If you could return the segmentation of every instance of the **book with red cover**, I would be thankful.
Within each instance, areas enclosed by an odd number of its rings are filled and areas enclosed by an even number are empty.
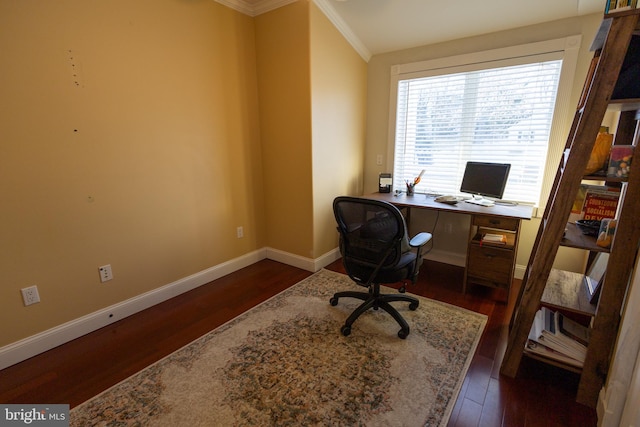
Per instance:
[[[602,189],[588,188],[586,193],[582,210],[584,220],[601,220],[605,218],[616,218],[618,204],[620,193],[617,191],[604,187]]]

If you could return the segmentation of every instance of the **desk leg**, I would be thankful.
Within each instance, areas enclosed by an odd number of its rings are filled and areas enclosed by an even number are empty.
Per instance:
[[[411,239],[410,220],[411,214],[411,210],[409,207],[405,206],[404,207],[400,207],[398,208],[403,215],[404,217],[407,228],[408,238]]]
[[[466,294],[468,278],[469,259],[471,242],[476,233],[477,228],[474,223],[473,216],[471,214],[469,230],[469,235],[467,240],[467,244],[465,262],[465,266],[462,291],[463,295]]]
[[[408,230],[406,231],[409,232],[411,219],[411,208],[407,207],[406,208],[406,212],[405,219],[407,226]]]

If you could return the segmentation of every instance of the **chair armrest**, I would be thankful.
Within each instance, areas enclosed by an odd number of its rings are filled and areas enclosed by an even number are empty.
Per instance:
[[[415,236],[410,240],[409,245],[414,248],[423,246],[432,239],[432,233],[422,232]]]

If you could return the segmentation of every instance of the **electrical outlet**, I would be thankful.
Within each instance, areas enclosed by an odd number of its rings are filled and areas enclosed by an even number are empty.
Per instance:
[[[244,227],[241,226],[237,227],[237,238],[243,238],[244,233],[243,232],[243,228]]]
[[[99,267],[100,279],[102,283],[109,281],[113,279],[112,269],[110,264]]]
[[[381,166],[383,163],[383,156],[382,154],[378,154],[376,157],[376,165]]]
[[[40,302],[40,299],[38,291],[37,286],[33,286],[21,289],[22,294],[25,307],[26,306],[27,306]]]

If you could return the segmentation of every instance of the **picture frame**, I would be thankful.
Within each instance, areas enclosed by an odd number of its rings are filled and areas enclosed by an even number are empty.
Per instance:
[[[598,300],[600,289],[604,278],[609,257],[609,253],[597,253],[596,255],[584,276],[584,281],[589,298],[590,304],[596,304]]]

